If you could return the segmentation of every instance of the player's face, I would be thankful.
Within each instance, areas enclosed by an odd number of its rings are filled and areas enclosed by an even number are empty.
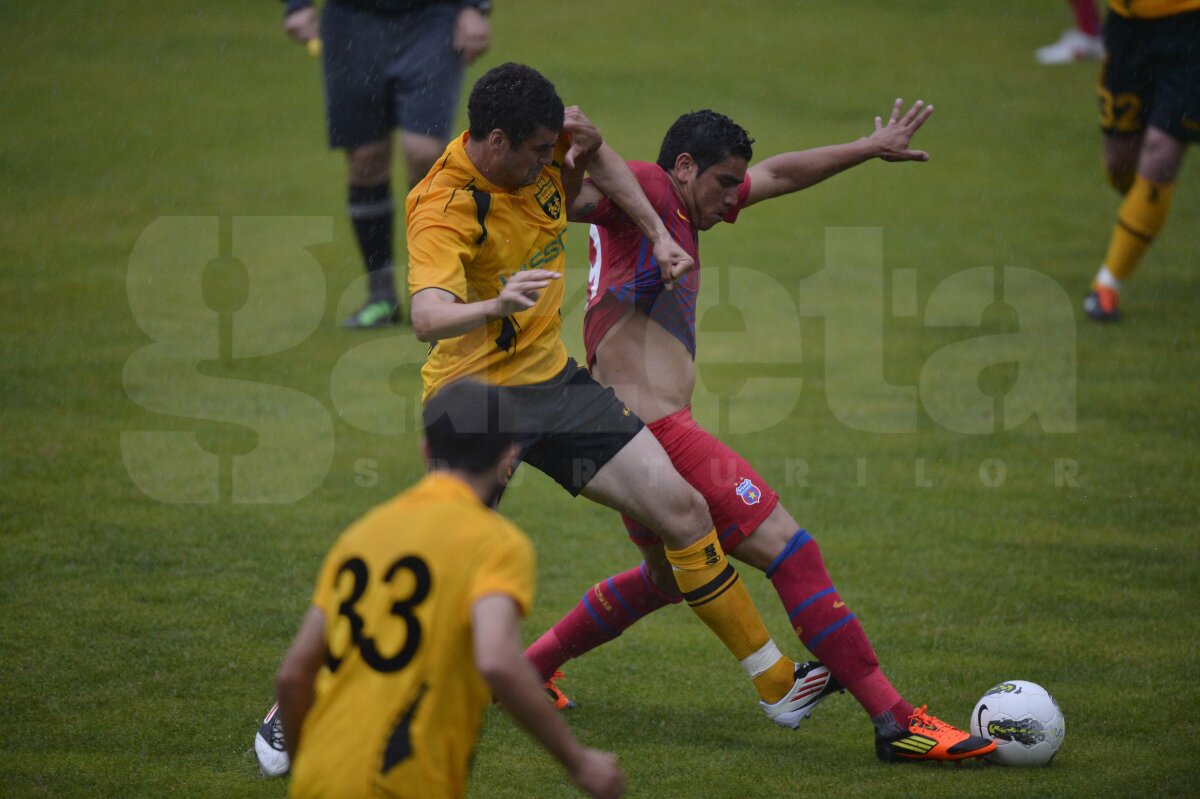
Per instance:
[[[537,131],[515,147],[507,146],[501,150],[498,167],[496,174],[498,184],[510,189],[514,189],[533,184],[541,171],[551,163],[554,147],[559,135],[559,131],[539,127]]]
[[[731,155],[695,176],[689,183],[688,197],[693,226],[699,230],[707,230],[717,224],[736,206],[738,190],[745,177],[748,164],[746,160],[737,156]]]

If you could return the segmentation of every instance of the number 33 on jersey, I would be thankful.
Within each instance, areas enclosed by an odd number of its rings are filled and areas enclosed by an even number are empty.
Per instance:
[[[322,775],[337,775],[339,790],[352,775],[365,775],[373,784],[361,786],[366,796],[379,784],[451,786],[466,778],[453,764],[466,763],[477,734],[482,709],[490,702],[490,692],[474,667],[470,607],[481,597],[497,593],[511,597],[526,615],[531,607],[534,581],[534,555],[531,543],[515,526],[479,502],[464,484],[445,474],[434,473],[393,500],[375,508],[344,532],[325,559],[311,604],[324,613],[326,658],[316,680],[316,698],[304,725],[294,776],[296,782],[315,789]]]

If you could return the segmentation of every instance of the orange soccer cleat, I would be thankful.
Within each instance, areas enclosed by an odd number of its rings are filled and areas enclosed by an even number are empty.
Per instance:
[[[996,741],[972,735],[926,713],[927,705],[914,710],[908,721],[907,730],[894,737],[876,736],[876,752],[879,759],[886,762],[925,761],[954,761],[987,755],[996,749]]]
[[[547,693],[550,701],[555,708],[559,710],[568,710],[576,708],[575,702],[565,695],[562,691],[556,684],[556,680],[564,678],[564,674],[560,671],[555,671],[551,678],[542,684]]]

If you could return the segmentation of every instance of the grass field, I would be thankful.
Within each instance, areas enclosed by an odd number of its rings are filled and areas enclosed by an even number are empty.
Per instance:
[[[1185,164],[1171,218],[1124,297],[1128,319],[1107,328],[1084,321],[1077,305],[1103,253],[1117,202],[1100,174],[1091,65],[1039,68],[1032,53],[1069,23],[1063,2],[611,2],[588,4],[517,0],[496,3],[493,50],[467,76],[509,59],[533,63],[588,112],[625,157],[653,160],[662,131],[682,111],[713,106],[748,127],[760,156],[859,137],[898,94],[938,107],[916,143],[933,154],[928,165],[868,164],[806,193],[751,209],[736,226],[706,233],[697,413],[751,460],[821,544],[833,575],[903,694],[962,726],[977,698],[998,679],[1023,678],[1047,685],[1063,707],[1069,733],[1049,769],[884,767],[873,758],[869,723],[850,697],[834,697],[795,735],[767,724],[738,668],[687,610],[668,608],[569,669],[573,728],[587,743],[619,752],[633,797],[1190,796],[1200,794],[1200,571],[1196,516],[1200,163]],[[299,620],[324,549],[347,522],[420,474],[413,420],[423,348],[406,330],[352,336],[336,325],[364,293],[345,211],[342,157],[325,149],[318,66],[281,35],[279,3],[58,2],[10,7],[0,37],[0,241],[2,436],[0,537],[0,795],[7,797],[283,797],[286,783],[259,778],[248,747],[281,654]],[[536,541],[540,555],[538,606],[525,628],[530,640],[570,607],[591,582],[635,562],[616,515],[567,496],[539,474],[523,473],[504,508]],[[469,795],[481,799],[575,795],[554,764],[495,710],[486,720]],[[566,313],[570,348],[579,355],[585,234],[574,227]],[[743,570],[777,641],[801,653],[769,584]]]

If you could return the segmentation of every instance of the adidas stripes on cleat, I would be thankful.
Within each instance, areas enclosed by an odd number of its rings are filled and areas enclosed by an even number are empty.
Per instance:
[[[564,674],[560,671],[555,671],[551,678],[543,683],[543,687],[546,691],[550,701],[555,708],[559,710],[568,710],[576,708],[575,702],[565,695],[562,691],[556,684],[556,680],[564,678]]]
[[[290,759],[285,747],[282,726],[278,711],[278,703],[271,707],[255,735],[254,746],[255,753],[260,770],[265,777],[278,777],[287,774],[290,769]]]
[[[927,761],[954,761],[987,755],[996,749],[996,741],[972,735],[956,728],[926,713],[927,705],[914,710],[908,721],[908,729],[894,737],[876,736],[876,752],[879,759],[886,762]]]
[[[790,729],[796,729],[801,721],[809,717],[816,706],[830,694],[844,690],[840,683],[836,680],[825,666],[817,662],[806,662],[795,665],[795,683],[789,692],[781,699],[773,704],[760,701],[760,705],[769,718],[777,724]]]

